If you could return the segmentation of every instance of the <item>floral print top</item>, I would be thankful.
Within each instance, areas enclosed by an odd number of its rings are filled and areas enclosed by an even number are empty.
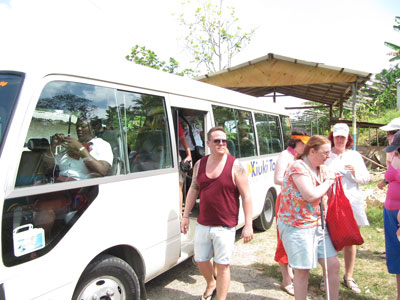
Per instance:
[[[312,178],[313,186],[319,185],[309,166],[302,160],[296,160],[288,169],[283,180],[281,195],[282,195],[278,216],[281,221],[291,226],[299,228],[309,228],[317,226],[320,219],[321,219],[319,201],[309,202],[303,199],[293,180],[293,175],[297,174],[301,174]],[[326,166],[322,165],[320,167],[320,172],[321,182],[324,182],[327,177],[327,171]],[[325,194],[322,198],[324,206],[325,208],[328,196]]]

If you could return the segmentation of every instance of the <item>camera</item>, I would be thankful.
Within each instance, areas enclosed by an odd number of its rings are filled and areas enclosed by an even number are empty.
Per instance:
[[[190,171],[191,167],[191,161],[189,160],[187,161],[181,161],[180,164],[180,169],[184,172],[186,173]]]

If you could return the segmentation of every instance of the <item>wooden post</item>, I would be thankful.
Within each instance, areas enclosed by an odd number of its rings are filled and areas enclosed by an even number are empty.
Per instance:
[[[353,150],[356,150],[357,141],[357,137],[356,118],[356,105],[357,87],[357,81],[355,81],[352,85],[353,92],[352,105],[352,121],[353,133],[353,137],[354,141]]]

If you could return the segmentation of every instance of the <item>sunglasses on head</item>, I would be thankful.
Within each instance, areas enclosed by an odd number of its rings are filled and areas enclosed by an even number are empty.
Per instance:
[[[227,140],[225,139],[214,139],[213,142],[215,144],[221,144],[221,142],[224,146],[225,145],[227,144]]]
[[[387,133],[385,134],[390,135],[395,135],[398,131],[399,130],[396,130],[392,131],[387,131]]]

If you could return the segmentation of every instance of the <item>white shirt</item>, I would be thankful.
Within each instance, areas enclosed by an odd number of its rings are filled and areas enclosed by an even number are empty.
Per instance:
[[[295,160],[294,156],[291,152],[286,149],[287,150],[282,151],[279,156],[276,163],[274,174],[274,183],[278,185],[282,185],[283,181],[284,175],[289,165],[293,163]]]
[[[370,175],[361,156],[357,151],[351,150],[347,150],[342,154],[338,155],[331,151],[330,158],[325,163],[325,165],[329,166],[330,170],[337,172],[343,175],[342,180],[343,188],[346,196],[352,205],[354,216],[359,226],[364,226],[369,224],[365,211],[365,205],[364,198],[359,188],[359,184],[364,184],[368,183],[370,179]],[[355,172],[355,176],[350,172],[344,170],[345,165],[350,165],[354,166]]]
[[[90,178],[90,171],[86,166],[82,158],[77,159],[71,158],[67,153],[63,153],[56,156],[56,162],[60,169],[60,176],[70,177],[74,179],[79,180],[83,179]],[[96,137],[89,141],[89,143],[92,143],[90,153],[96,160],[102,160],[107,162],[111,166],[113,162],[113,155],[111,147],[109,143],[100,138]]]

